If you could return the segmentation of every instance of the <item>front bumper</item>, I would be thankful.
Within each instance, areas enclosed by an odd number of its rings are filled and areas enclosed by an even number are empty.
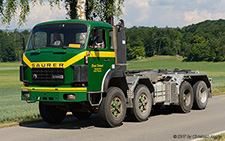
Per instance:
[[[78,102],[87,101],[87,89],[86,87],[70,88],[72,87],[68,88],[44,87],[21,87],[21,98],[22,100],[33,101],[40,101],[57,102]],[[75,100],[67,100],[66,96],[68,95],[69,94],[75,95]]]

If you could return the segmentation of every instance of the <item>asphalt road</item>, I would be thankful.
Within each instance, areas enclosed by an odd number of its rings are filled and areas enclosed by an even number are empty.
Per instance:
[[[40,122],[26,125],[13,127],[5,128],[0,129],[0,140],[15,141],[45,141],[49,140],[60,141],[68,141],[72,140],[77,141],[91,140],[104,141],[135,141],[142,140],[150,141],[178,140],[176,141],[185,140],[192,140],[198,137],[206,137],[212,134],[223,131],[225,130],[225,94],[220,96],[216,96],[209,100],[208,107],[204,110],[192,110],[191,113],[185,114],[181,113],[171,112],[167,110],[161,110],[158,112],[153,112],[147,121],[143,122],[124,122],[122,126],[114,128],[106,128],[101,125],[101,121],[98,119],[98,115],[94,115],[88,120],[79,120],[75,118],[68,118],[64,120],[61,124],[55,125],[51,125],[44,122]]]

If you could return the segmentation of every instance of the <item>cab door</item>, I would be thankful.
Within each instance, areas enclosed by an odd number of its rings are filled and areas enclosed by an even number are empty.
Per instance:
[[[92,28],[91,34],[89,39],[88,48],[87,50],[89,50],[88,61],[89,74],[88,78],[88,91],[101,91],[102,83],[104,77],[107,72],[111,69],[112,69],[112,64],[115,64],[115,55],[114,51],[110,48],[109,34],[109,30],[102,28],[94,28],[93,30]]]

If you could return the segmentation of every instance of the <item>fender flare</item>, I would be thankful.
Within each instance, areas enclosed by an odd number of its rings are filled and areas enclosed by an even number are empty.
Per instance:
[[[109,69],[106,73],[104,77],[103,78],[101,90],[102,92],[106,92],[108,88],[110,81],[112,78],[124,78],[126,81],[126,76],[124,72],[125,71],[117,70],[113,70]]]
[[[148,78],[143,78],[138,80],[139,85],[140,84],[143,84],[148,87],[148,88],[150,91],[150,93],[153,93],[154,91],[154,87],[152,81],[147,77]],[[135,86],[135,88],[136,88],[136,87]]]
[[[211,82],[212,84],[212,79],[208,78],[209,77],[205,74],[201,75],[195,76],[191,76],[192,80],[194,80],[195,83],[198,83],[196,82],[201,80],[205,82],[209,90],[209,98],[212,98],[212,90],[211,86],[212,88]]]

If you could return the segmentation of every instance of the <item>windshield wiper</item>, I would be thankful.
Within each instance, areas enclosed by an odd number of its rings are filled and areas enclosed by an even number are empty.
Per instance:
[[[38,48],[47,48],[58,47],[64,49],[69,48],[67,46],[57,45],[48,45],[39,47]],[[36,49],[36,48],[32,48],[35,49]]]
[[[61,48],[64,49],[69,48],[67,46],[59,45],[60,46],[56,46]]]
[[[51,45],[47,47],[58,47],[64,49],[69,48],[67,46],[59,45]]]

